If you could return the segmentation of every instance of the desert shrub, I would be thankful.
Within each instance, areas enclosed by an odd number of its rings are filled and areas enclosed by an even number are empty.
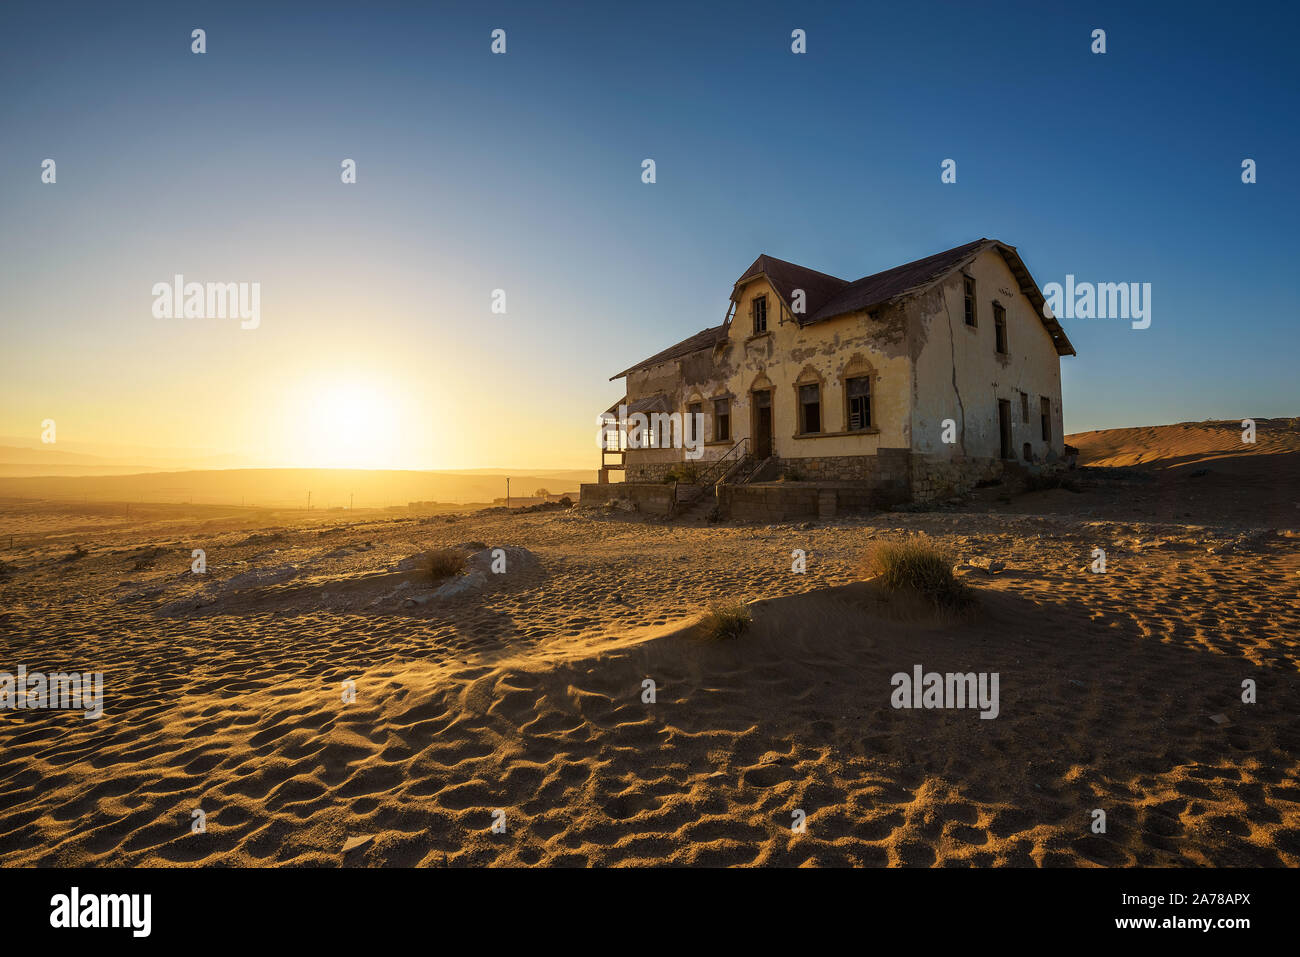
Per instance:
[[[489,547],[486,543],[477,540],[463,543],[460,547],[470,552],[477,552],[485,550]]]
[[[701,622],[704,638],[711,640],[729,640],[737,638],[743,633],[751,622],[752,618],[748,607],[739,603],[713,605]]]
[[[960,609],[974,601],[970,590],[953,576],[954,557],[944,549],[922,537],[902,540],[886,540],[875,543],[865,552],[861,570],[868,576],[877,578],[882,588],[889,592],[904,592],[921,596],[939,608]]]
[[[63,560],[70,562],[83,558],[89,553],[82,545],[78,544],[74,546],[73,551],[66,555],[65,555]]]
[[[700,467],[697,463],[688,462],[675,465],[666,473],[665,483],[677,482],[688,484],[697,484],[701,473]]]
[[[785,470],[782,477],[783,481],[792,482],[797,482],[804,481],[804,475],[798,468],[790,467]]]
[[[0,560],[0,577],[6,577],[14,572],[13,566],[3,560]]]
[[[466,554],[458,549],[448,549],[444,548],[430,551],[425,553],[419,566],[421,572],[427,575],[432,583],[438,583],[444,579],[460,573],[466,564]]]

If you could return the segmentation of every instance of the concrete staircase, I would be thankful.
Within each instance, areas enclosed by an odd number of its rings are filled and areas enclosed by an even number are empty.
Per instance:
[[[753,481],[761,481],[766,473],[774,471],[777,464],[771,457],[757,461],[749,452],[748,439],[743,439],[724,455],[712,463],[696,483],[679,483],[674,486],[674,496],[669,517],[680,518],[698,515],[706,504],[711,508],[717,498],[716,487],[726,484],[746,484]]]

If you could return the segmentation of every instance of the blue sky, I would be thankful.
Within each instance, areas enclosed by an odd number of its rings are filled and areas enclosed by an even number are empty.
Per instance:
[[[1040,285],[1065,279],[1152,283],[1153,321],[1145,331],[1111,319],[1065,322],[1080,356],[1063,361],[1066,431],[1222,417],[1300,415],[1294,293],[1297,214],[1297,16],[1292,5],[1126,4],[629,4],[589,9],[569,4],[83,4],[4,5],[0,18],[0,291],[4,298],[0,435],[26,435],[51,415],[67,438],[238,451],[270,464],[304,464],[283,395],[298,382],[381,381],[400,399],[393,413],[402,454],[382,464],[434,467],[595,465],[593,416],[622,394],[608,376],[723,317],[732,283],[760,252],[851,279],[987,235],[1016,245]],[[169,326],[149,316],[149,286],[178,272],[200,280],[260,280],[264,322],[254,333],[214,322]],[[343,157],[358,162],[356,186],[338,182]],[[491,29],[507,30],[507,55],[489,53]],[[39,182],[44,157],[57,159],[58,185]],[[207,30],[207,54],[190,54],[192,28]],[[494,288],[508,292],[505,317],[487,309]],[[807,30],[808,54],[790,53],[792,29]],[[957,184],[939,182],[944,158],[958,161]],[[1241,183],[1241,160],[1258,162],[1258,183]],[[1090,53],[1092,29],[1106,29],[1107,53]],[[645,157],[657,162],[656,184],[640,182]]]

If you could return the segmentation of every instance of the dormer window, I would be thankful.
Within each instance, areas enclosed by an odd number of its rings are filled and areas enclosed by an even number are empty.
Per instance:
[[[767,331],[767,301],[765,295],[759,295],[754,298],[752,302],[753,330],[753,335],[759,335]]]

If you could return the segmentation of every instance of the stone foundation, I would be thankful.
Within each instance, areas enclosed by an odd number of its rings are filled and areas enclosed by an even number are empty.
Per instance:
[[[794,471],[802,481],[862,482],[882,483],[905,482],[909,477],[909,464],[912,454],[908,449],[882,448],[872,455],[781,458],[780,464],[783,471]]]
[[[719,509],[723,516],[745,521],[780,522],[795,519],[830,519],[844,511],[881,510],[908,500],[896,486],[858,482],[782,482],[744,485],[724,485],[719,490]]]
[[[668,472],[674,468],[681,466],[682,462],[663,462],[641,463],[634,464],[630,460],[626,467],[626,483],[663,483]]]
[[[978,482],[1002,478],[1005,462],[994,458],[959,457],[943,459],[913,453],[906,449],[882,449],[875,455],[783,459],[774,463],[782,473],[799,475],[799,480],[721,486],[718,491],[719,510],[724,517],[747,521],[781,522],[793,519],[830,518],[843,511],[887,509],[897,504],[942,501],[971,490]],[[580,505],[602,505],[614,498],[635,504],[640,512],[666,516],[671,510],[673,486],[662,481],[665,474],[678,463],[649,463],[628,468],[628,479],[625,483],[582,485]]]
[[[640,513],[655,515],[667,515],[671,508],[673,497],[673,488],[672,484],[623,482],[607,484],[581,484],[580,489],[579,504],[583,506],[602,506],[611,500],[620,501],[634,505]]]
[[[957,457],[949,460],[937,459],[922,455],[912,455],[910,466],[911,497],[914,502],[939,501],[956,496],[973,489],[978,482],[1001,478],[1004,471],[1004,461],[995,458]]]

